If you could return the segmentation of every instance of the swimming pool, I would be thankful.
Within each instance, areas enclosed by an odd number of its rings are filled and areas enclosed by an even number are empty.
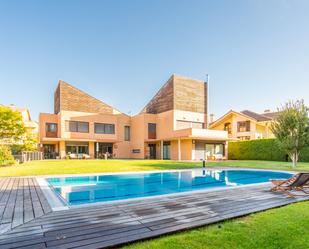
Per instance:
[[[162,172],[140,173],[113,174],[107,175],[85,176],[60,177],[54,178],[46,178],[47,181],[61,199],[63,199],[70,205],[76,205],[127,199],[141,197],[145,197],[169,194],[197,190],[208,189],[223,187],[230,187],[267,182],[271,179],[286,179],[290,177],[291,173],[270,171],[242,170],[211,170],[196,169],[192,170]]]

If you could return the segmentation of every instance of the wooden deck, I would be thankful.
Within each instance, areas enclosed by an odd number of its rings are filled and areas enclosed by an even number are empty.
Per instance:
[[[13,229],[0,236],[0,248],[34,248],[101,248],[115,246],[143,239],[150,238],[165,234],[196,227],[247,214],[303,200],[305,198],[287,198],[284,194],[268,192],[269,185],[249,186],[242,188],[190,193],[190,192],[172,196],[164,196],[141,200],[132,200],[100,205],[95,205],[54,212],[51,212],[45,198],[36,183],[35,179],[29,178],[7,178],[1,181],[1,207],[3,224],[8,224]]]
[[[0,178],[0,233],[2,233],[18,226],[24,223],[44,215],[51,212],[51,209],[46,199],[37,183],[35,178]]]

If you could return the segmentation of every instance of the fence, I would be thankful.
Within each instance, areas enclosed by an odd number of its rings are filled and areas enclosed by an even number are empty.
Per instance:
[[[44,159],[43,154],[43,152],[35,151],[31,152],[27,152],[27,151],[25,152],[21,152],[21,154],[15,155],[13,155],[15,160],[19,162],[19,163],[23,163],[28,161],[37,160],[42,160]]]

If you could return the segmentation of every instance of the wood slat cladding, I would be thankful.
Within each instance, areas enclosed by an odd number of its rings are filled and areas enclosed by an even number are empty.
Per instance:
[[[157,93],[146,106],[143,111],[143,112],[155,114],[160,113],[174,109],[173,108],[174,89],[173,82],[173,75],[161,88]]]
[[[54,94],[54,112],[55,114],[59,113],[60,109],[60,84],[58,84],[57,88]]]
[[[78,89],[65,82],[60,80],[54,96],[54,110],[55,114],[62,110],[70,111],[87,112],[94,113],[109,114],[113,114],[113,108],[97,99]]]
[[[203,113],[207,114],[207,85],[205,82],[184,77],[173,75],[163,86],[158,92],[151,100],[146,106],[143,110],[143,112],[155,114],[160,113],[174,109],[186,111]]]
[[[205,82],[186,78],[174,76],[174,109],[193,112],[203,113],[207,114],[207,85]]]

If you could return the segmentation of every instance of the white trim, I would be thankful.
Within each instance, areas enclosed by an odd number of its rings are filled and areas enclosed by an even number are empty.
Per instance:
[[[191,195],[195,193],[199,193],[213,191],[218,191],[226,189],[243,188],[249,186],[257,186],[264,185],[266,186],[271,184],[268,182],[248,184],[237,186],[226,186],[211,188],[179,192],[174,193],[151,196],[138,197],[125,199],[100,202],[88,203],[84,204],[70,205],[64,200],[56,193],[54,191],[52,186],[50,186],[45,178],[40,177],[36,177],[39,184],[53,211],[66,210],[70,208],[78,208],[97,205],[105,205],[119,203],[125,203],[134,201],[138,201],[150,199],[169,197],[181,195]],[[91,176],[112,175],[135,174],[156,173],[163,172],[161,173],[172,172],[185,172],[195,170],[200,170],[203,168],[192,168],[194,169],[176,170],[168,170],[164,171],[160,170],[148,171],[115,172],[111,173],[91,174],[62,175],[52,175],[45,177],[47,178],[70,177],[87,176]],[[237,168],[207,168],[204,170],[226,170],[235,171],[239,170],[256,171],[276,172],[287,173],[292,174],[297,172],[277,170],[259,169]]]
[[[69,208],[67,204],[68,203],[64,203],[64,200],[61,200],[59,195],[56,194],[53,190],[53,189],[48,183],[45,178],[39,178],[41,177],[37,178],[36,179],[42,191],[51,207],[53,211],[57,211],[70,209]]]

